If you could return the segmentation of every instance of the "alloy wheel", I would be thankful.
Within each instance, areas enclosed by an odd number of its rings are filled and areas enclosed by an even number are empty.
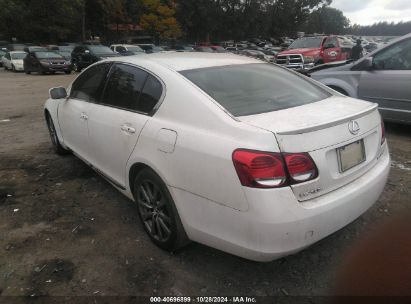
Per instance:
[[[170,238],[172,234],[172,221],[166,206],[166,198],[156,184],[150,180],[145,180],[138,185],[136,197],[140,214],[144,224],[149,234],[156,240],[160,242],[167,242]]]

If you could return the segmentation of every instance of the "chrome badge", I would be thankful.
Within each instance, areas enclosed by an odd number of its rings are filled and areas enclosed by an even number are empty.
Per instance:
[[[349,122],[348,127],[349,130],[351,134],[356,135],[359,133],[360,129],[359,123],[356,121],[353,120]]]

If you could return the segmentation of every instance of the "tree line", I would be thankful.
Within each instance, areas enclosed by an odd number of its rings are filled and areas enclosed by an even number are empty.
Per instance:
[[[97,36],[107,41],[116,41],[127,35],[149,35],[157,40],[176,39],[183,39],[187,41],[217,41],[230,39],[241,40],[253,37],[270,37],[295,36],[298,31],[309,33],[341,34],[348,33],[358,35],[400,35],[411,31],[411,22],[394,24],[383,22],[370,26],[351,25],[342,12],[329,6],[333,0],[29,0],[0,0],[0,40],[10,40],[14,37],[23,42],[54,42],[87,40]]]

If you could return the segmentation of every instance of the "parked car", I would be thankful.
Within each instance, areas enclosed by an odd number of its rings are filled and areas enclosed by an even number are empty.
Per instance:
[[[226,49],[222,48],[224,47],[218,46],[210,46],[210,47],[214,52],[219,53],[225,53],[227,52]]]
[[[63,72],[67,74],[71,74],[71,63],[63,58],[64,57],[54,52],[50,51],[36,51],[28,53],[23,60],[24,70],[26,74],[30,74],[33,72],[41,73],[42,74],[59,72]]]
[[[319,66],[317,71],[314,69],[310,71],[311,77],[341,93],[348,96],[379,103],[380,111],[385,120],[403,123],[411,124],[411,34],[408,34],[369,54],[357,61],[335,67],[328,68]]]
[[[248,49],[239,51],[240,56],[241,55],[244,55],[249,57],[253,57],[261,60],[265,60],[265,54],[262,52],[257,50],[252,50]]]
[[[226,51],[236,54],[237,54],[239,50],[238,49],[237,47],[228,47],[227,46]]]
[[[27,53],[38,52],[46,52],[50,50],[45,47],[37,46],[27,46],[25,47],[24,47],[23,51]]]
[[[14,72],[20,71],[24,71],[23,60],[26,56],[27,54],[26,52],[18,51],[10,51],[12,52],[8,52],[3,56],[2,61],[5,70],[11,69]]]
[[[212,48],[208,46],[197,46],[193,49],[197,52],[213,53],[214,52]]]
[[[147,54],[156,53],[165,51],[164,49],[160,47],[153,44],[138,44],[138,46],[144,50]]]
[[[60,45],[56,46],[52,46],[48,48],[64,57],[67,61],[71,61],[71,54],[75,47],[74,45]]]
[[[375,104],[346,97],[306,77],[256,59],[230,54],[183,53],[174,52],[111,59],[97,63],[86,70],[73,82],[68,91],[64,88],[53,88],[45,105],[45,115],[54,147],[58,153],[73,152],[103,176],[114,186],[135,202],[143,226],[154,243],[167,250],[179,248],[191,240],[246,258],[261,261],[269,261],[301,250],[350,223],[372,206],[384,189],[390,166],[390,159],[379,112]]]
[[[297,70],[308,70],[316,65],[336,61],[340,61],[349,59],[351,55],[351,51],[352,45],[348,46],[345,40],[341,39],[336,36],[315,36],[309,37],[307,36],[296,40],[291,44],[287,50],[282,52],[277,55],[277,64],[281,65],[285,67]]]
[[[115,53],[108,47],[102,45],[96,44],[82,44],[84,45],[79,45],[75,47],[71,55],[71,63],[74,71],[79,72],[83,69],[94,63],[107,58],[114,57],[119,55]]]
[[[137,55],[145,54],[145,51],[140,47],[135,45],[119,44],[113,44],[115,45],[111,45],[110,48],[112,51],[116,53],[124,56]]]
[[[180,52],[193,52],[194,50],[193,46],[189,45],[176,45],[174,48],[175,51]]]

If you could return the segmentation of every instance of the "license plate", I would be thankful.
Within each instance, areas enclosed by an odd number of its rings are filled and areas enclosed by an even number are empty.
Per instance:
[[[337,149],[337,152],[340,172],[345,172],[354,167],[362,163],[366,160],[365,149],[363,139],[358,141],[350,144],[343,147]]]

